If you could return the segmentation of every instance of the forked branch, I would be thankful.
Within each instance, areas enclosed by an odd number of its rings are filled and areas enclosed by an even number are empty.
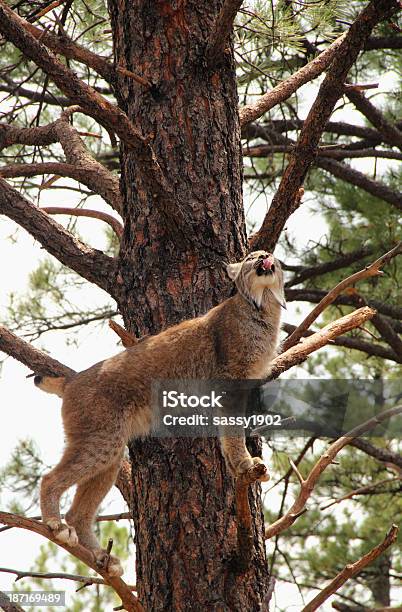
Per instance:
[[[312,600],[303,608],[302,612],[313,612],[318,609],[330,596],[339,590],[339,589],[346,581],[355,576],[376,559],[388,548],[396,541],[399,532],[397,525],[392,525],[384,540],[356,562],[347,564],[341,572]]]
[[[272,524],[266,527],[265,534],[265,538],[268,539],[280,533],[292,525],[304,511],[308,500],[323,471],[332,463],[339,452],[347,445],[352,443],[355,439],[371,430],[384,421],[402,413],[402,405],[391,409],[384,411],[360,425],[354,428],[345,435],[339,438],[331,444],[324,454],[318,460],[310,472],[307,478],[302,480],[299,493],[296,499],[289,510],[280,518]]]
[[[317,77],[326,70],[334,58],[341,44],[345,37],[345,33],[334,41],[330,46],[311,61],[296,72],[280,83],[270,91],[258,98],[257,102],[241,107],[239,110],[240,123],[242,127],[250,123],[264,114],[274,107],[287,99],[291,96],[303,85],[309,82]]]
[[[80,545],[73,547],[58,542],[54,537],[53,533],[44,523],[14,514],[5,512],[0,512],[0,523],[10,526],[29,530],[42,536],[56,544],[77,558],[103,577],[104,583],[110,586],[114,589],[121,599],[124,607],[128,612],[144,612],[143,608],[138,599],[132,592],[131,587],[124,582],[121,578],[109,575],[106,571],[97,567],[92,554],[89,550]]]
[[[326,345],[339,336],[360,326],[366,321],[372,318],[377,313],[374,309],[367,307],[363,307],[337,320],[330,323],[315,333],[303,339],[303,341],[285,351],[273,360],[269,380],[277,378],[285,371],[296,365],[303,363],[308,356],[312,353]]]
[[[351,275],[336,285],[313,309],[291,335],[287,338],[283,344],[283,350],[285,351],[295,345],[318,317],[345,289],[364,279],[383,274],[380,268],[387,263],[394,257],[402,253],[402,241],[399,244],[362,270]]]
[[[344,92],[344,85],[348,73],[368,39],[373,28],[381,21],[392,15],[399,7],[397,0],[377,0],[371,2],[360,14],[353,23],[339,46],[316,98],[304,123],[297,143],[291,155],[289,163],[283,175],[278,189],[272,201],[268,212],[253,244],[255,251],[262,248],[272,252],[289,217],[293,212],[298,191],[302,186],[307,173],[317,154],[317,149],[321,136],[337,102]]]

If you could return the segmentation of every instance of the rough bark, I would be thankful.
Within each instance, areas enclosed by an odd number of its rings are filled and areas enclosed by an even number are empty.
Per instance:
[[[169,177],[173,207],[156,193],[152,176],[143,171],[147,163],[123,144],[121,153],[124,232],[120,255],[120,289],[119,306],[128,330],[142,335],[204,312],[229,294],[230,289],[222,265],[223,260],[233,260],[245,253],[246,243],[241,195],[241,158],[236,86],[232,51],[225,56],[219,68],[207,68],[204,54],[214,23],[222,4],[219,0],[192,0],[186,3],[110,0],[116,63],[129,69],[134,65],[153,86],[151,90],[145,90],[132,81],[119,79],[116,84],[117,101],[129,118],[152,138],[153,149],[164,174]],[[139,597],[147,610],[237,611],[259,610],[268,586],[261,507],[256,484],[250,494],[254,528],[254,560],[246,574],[238,577],[232,570],[231,558],[236,549],[236,531],[233,482],[226,472],[217,441],[213,439],[151,439],[132,443],[130,448],[133,468],[133,502],[136,539],[137,580]]]

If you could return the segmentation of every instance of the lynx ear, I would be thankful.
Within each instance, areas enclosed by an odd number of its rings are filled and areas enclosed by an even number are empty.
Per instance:
[[[226,271],[229,277],[232,281],[235,281],[240,271],[242,263],[234,263],[232,264],[228,264],[226,267]]]

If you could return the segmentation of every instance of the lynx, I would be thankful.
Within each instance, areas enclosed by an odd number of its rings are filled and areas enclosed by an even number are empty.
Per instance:
[[[92,551],[96,563],[112,575],[122,575],[122,569],[117,558],[107,554],[100,546],[93,531],[93,523],[99,505],[115,481],[126,444],[131,437],[149,434],[153,418],[151,407],[151,384],[153,380],[176,379],[213,379],[217,380],[260,379],[267,376],[278,346],[281,307],[285,307],[282,270],[278,261],[269,253],[257,250],[240,262],[227,265],[227,272],[237,289],[237,293],[200,317],[185,321],[156,335],[148,337],[120,353],[68,378],[35,377],[35,383],[40,389],[63,397],[62,414],[66,438],[66,448],[58,465],[43,478],[40,492],[42,519],[51,529],[60,542],[75,546],[78,542]],[[235,477],[262,460],[257,457],[252,458],[246,448],[244,438],[221,438],[221,447],[228,467]],[[77,487],[72,505],[65,517],[65,523],[61,521],[59,506],[61,494],[76,483]],[[261,479],[269,479],[265,474]]]

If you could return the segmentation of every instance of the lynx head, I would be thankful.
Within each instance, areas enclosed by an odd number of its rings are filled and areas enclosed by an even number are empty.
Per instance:
[[[279,262],[272,254],[265,251],[255,251],[248,255],[240,262],[227,265],[226,270],[231,280],[233,280],[238,290],[247,300],[251,302],[259,309],[268,295],[268,291],[272,294],[276,301],[285,309],[286,305],[284,294],[284,288],[283,273]]]

